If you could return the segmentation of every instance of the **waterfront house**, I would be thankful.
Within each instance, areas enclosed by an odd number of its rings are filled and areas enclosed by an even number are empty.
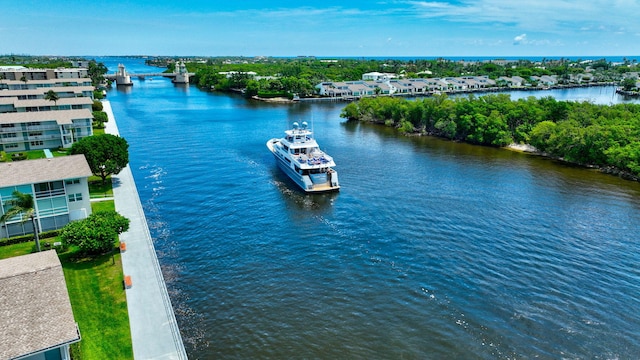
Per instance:
[[[374,94],[379,95],[390,95],[391,93],[391,88],[388,81],[383,81],[379,80],[377,81],[367,81],[367,85],[368,84],[372,87],[373,87]]]
[[[348,85],[344,82],[324,82],[317,85],[316,86],[317,91],[319,95],[323,96],[332,97],[345,97],[349,95],[349,90]]]
[[[461,79],[463,79],[469,84],[469,88],[476,89],[481,89],[490,87],[494,87],[496,84],[496,82],[485,75],[486,76],[466,76]]]
[[[462,78],[448,77],[444,79],[447,83],[448,84],[448,88],[452,90],[458,90],[458,91],[462,90],[466,90],[468,89],[468,85]]]
[[[539,85],[544,86],[552,86],[557,85],[558,81],[556,76],[542,75],[544,76],[530,76],[531,80],[537,82]]]
[[[77,324],[74,318],[62,267],[55,250],[41,252],[0,260],[0,321],[0,359],[43,360],[70,360],[69,345],[78,342],[81,338]]]
[[[389,83],[394,94],[402,94],[421,95],[426,93],[428,89],[428,83],[421,79],[400,79],[396,80],[391,80]]]
[[[86,218],[91,212],[91,208],[88,184],[88,177],[93,175],[83,154],[68,156],[0,163],[0,205],[0,215],[9,209],[5,202],[12,198],[14,190],[32,195],[34,202],[35,217],[40,231],[47,231],[61,228],[70,221]],[[17,216],[0,225],[0,238],[27,234],[33,232],[32,223],[28,221],[23,223],[20,216]]]
[[[509,87],[519,87],[523,86],[525,82],[524,78],[518,76],[508,77],[503,76],[498,78],[498,80],[505,82]]]

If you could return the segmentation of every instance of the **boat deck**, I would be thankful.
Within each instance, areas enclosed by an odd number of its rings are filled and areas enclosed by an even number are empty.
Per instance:
[[[314,185],[313,189],[311,190],[307,190],[307,192],[322,192],[335,191],[339,190],[340,187],[338,186],[331,186],[331,185],[327,183],[328,184],[322,184]]]

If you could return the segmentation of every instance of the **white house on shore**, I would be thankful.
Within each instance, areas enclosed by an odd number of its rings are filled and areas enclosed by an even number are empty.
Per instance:
[[[40,231],[47,231],[61,228],[70,221],[86,218],[91,213],[91,209],[88,180],[92,173],[84,156],[80,154],[60,157],[0,163],[0,215],[8,211],[7,200],[12,199],[14,191],[32,195],[34,202],[35,217]],[[31,221],[22,222],[21,216],[17,216],[0,225],[0,238],[27,234],[34,232]]]
[[[390,74],[376,73],[363,74],[363,78],[377,78],[377,80],[343,81],[344,82],[324,82],[316,85],[316,90],[319,95],[332,98],[349,99],[371,96],[382,95],[396,95],[419,96],[428,95],[440,92],[453,90],[458,91],[470,91],[493,87],[496,85],[496,81],[491,79],[487,76],[473,76],[438,78],[405,78],[385,77]]]
[[[55,250],[41,252],[0,260],[0,359],[41,360],[70,360],[69,345],[81,341],[81,336],[73,313],[62,267]]]

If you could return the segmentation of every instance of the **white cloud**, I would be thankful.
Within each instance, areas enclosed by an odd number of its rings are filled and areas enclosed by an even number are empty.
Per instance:
[[[609,0],[587,0],[578,2],[573,0],[547,0],[525,1],[501,0],[485,0],[435,1],[427,0],[417,1],[409,0],[403,2],[414,8],[418,16],[429,18],[439,18],[450,21],[472,23],[494,23],[512,25],[518,28],[533,31],[543,29],[548,32],[561,31],[574,31],[575,29],[594,30],[599,26],[605,28],[613,28],[623,24],[633,24],[629,20],[629,14],[635,14],[640,13],[640,2],[628,0],[613,1]]]
[[[527,38],[526,40],[527,35],[526,34],[523,34],[516,36],[513,41],[514,45],[526,44],[527,42]]]

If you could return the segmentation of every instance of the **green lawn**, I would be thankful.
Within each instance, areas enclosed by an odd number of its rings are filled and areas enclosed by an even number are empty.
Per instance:
[[[28,160],[45,158],[45,155],[43,150],[29,150],[31,151],[26,151],[27,157]]]
[[[116,252],[114,256],[104,255],[96,258],[77,260],[70,260],[71,254],[67,259],[63,259],[63,267],[75,319],[78,323],[83,341],[71,346],[74,359],[90,360],[95,359],[133,359],[133,354],[125,292],[123,288],[123,276],[120,253]]]
[[[106,201],[92,202],[92,212],[105,211],[111,210],[115,211],[115,205],[112,199],[111,201]]]
[[[89,189],[91,198],[113,197],[113,192],[112,187],[111,176],[107,176],[105,184],[102,183],[102,179],[97,176],[90,176],[88,180],[89,184]]]
[[[78,323],[82,339],[80,342],[71,346],[73,360],[113,359],[133,359],[133,355],[125,291],[123,287],[123,274],[120,254],[116,249],[113,256],[109,254],[93,258],[79,258],[76,250],[72,249],[67,252],[59,254],[63,269],[72,306],[75,319]],[[29,242],[0,247],[0,259],[28,254],[35,251],[35,243]],[[114,201],[92,202],[92,211],[115,208]],[[60,240],[56,238],[41,241],[42,248],[46,248],[45,243],[53,243]]]
[[[27,151],[19,151],[19,153],[25,153],[27,157],[27,160],[40,159],[45,158],[44,150],[29,150]],[[55,148],[54,149],[50,149],[51,152],[54,157],[67,156],[69,151],[65,150],[59,151],[59,149]],[[11,154],[15,154],[13,153],[8,153],[8,157],[10,161],[11,155]]]

